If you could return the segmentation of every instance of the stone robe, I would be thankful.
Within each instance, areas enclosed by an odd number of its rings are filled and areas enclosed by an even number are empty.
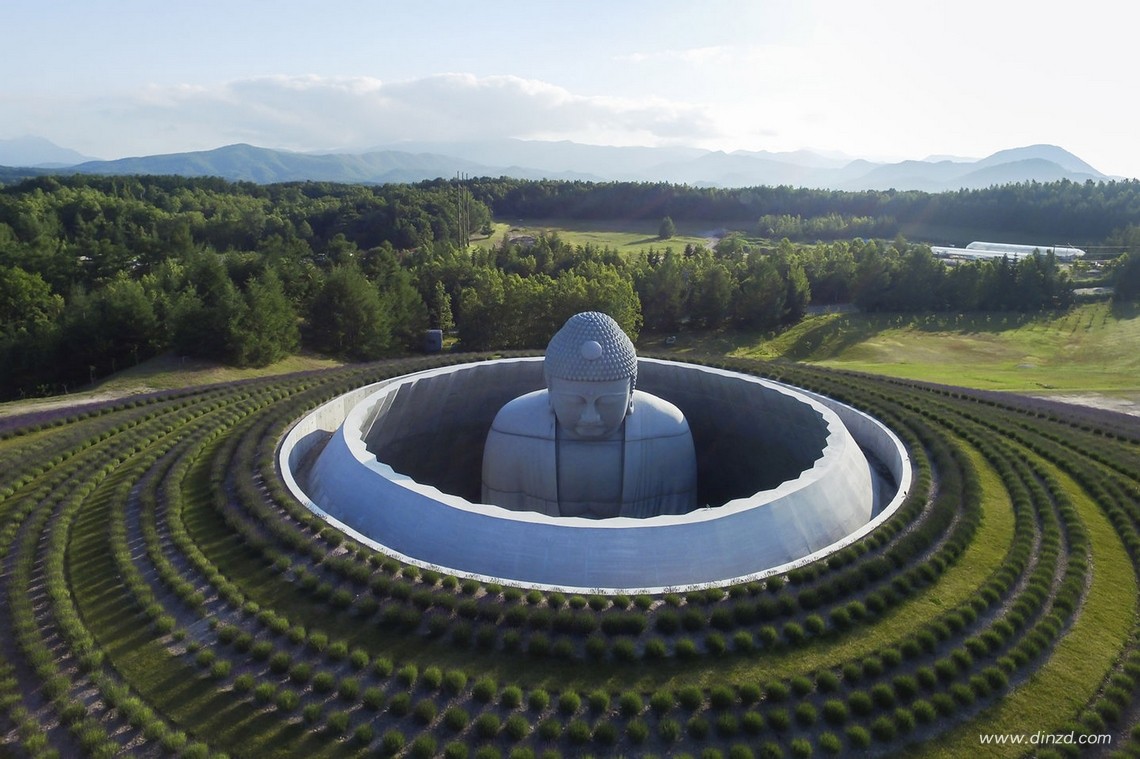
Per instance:
[[[695,450],[687,421],[675,405],[639,390],[633,393],[633,408],[615,434],[603,440],[573,440],[557,431],[557,422],[545,389],[515,398],[498,411],[484,446],[482,501],[516,511],[532,511],[552,516],[581,516],[600,518],[617,516],[642,518],[670,514],[684,514],[696,508],[697,482]]]

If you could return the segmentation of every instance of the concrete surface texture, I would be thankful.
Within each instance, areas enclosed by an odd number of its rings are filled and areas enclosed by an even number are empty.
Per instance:
[[[331,523],[380,550],[424,566],[526,586],[613,591],[652,590],[725,583],[763,576],[826,555],[871,530],[899,506],[911,480],[910,462],[902,443],[883,425],[854,409],[758,378],[695,365],[639,359],[638,387],[675,405],[689,421],[697,453],[699,509],[687,514],[645,518],[584,519],[514,511],[479,503],[482,444],[497,410],[512,398],[543,388],[542,359],[529,357],[468,364],[421,372],[353,391],[318,408],[297,423],[284,441],[279,455],[287,484],[308,507]],[[891,472],[893,497],[876,506],[872,470],[862,450],[866,448]]]

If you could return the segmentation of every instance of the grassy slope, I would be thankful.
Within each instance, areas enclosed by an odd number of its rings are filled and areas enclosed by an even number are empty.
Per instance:
[[[16,414],[45,410],[63,405],[68,406],[113,399],[147,392],[197,386],[277,375],[300,371],[330,368],[343,365],[343,361],[305,354],[292,356],[266,367],[240,369],[202,360],[181,358],[168,354],[163,354],[138,365],[112,375],[96,384],[67,395],[0,403],[0,417]]]
[[[1032,393],[1081,391],[1128,395],[1140,390],[1140,310],[1136,306],[1114,307],[1107,302],[1079,306],[1063,314],[1026,315],[1001,313],[960,315],[834,314],[811,316],[777,336],[740,333],[682,334],[671,350],[683,354],[709,354],[806,361],[832,367],[982,388]],[[661,350],[661,339],[647,335],[643,347]]]

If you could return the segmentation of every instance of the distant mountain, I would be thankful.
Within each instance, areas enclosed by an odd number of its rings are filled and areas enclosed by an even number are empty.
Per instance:
[[[709,152],[698,148],[676,147],[621,147],[592,145],[563,141],[532,141],[512,139],[462,142],[402,142],[379,146],[376,150],[442,154],[461,157],[486,166],[520,167],[562,175],[570,173],[609,179],[638,179],[646,172],[663,163],[692,161]]]
[[[289,181],[388,182],[417,181],[426,177],[445,176],[457,171],[470,171],[482,167],[450,157],[426,154],[413,154],[389,151],[354,155],[314,155],[272,150],[244,144],[236,144],[212,150],[120,159],[85,163],[72,167],[75,172],[109,175],[118,174],[174,174],[188,176],[220,176],[232,180],[268,183]]]
[[[731,153],[735,156],[746,156],[782,162],[810,168],[840,168],[847,165],[851,162],[852,158],[826,155],[812,151],[802,150],[787,152],[749,151],[738,150]]]
[[[0,165],[18,167],[60,167],[71,166],[88,161],[95,160],[91,157],[83,155],[76,151],[61,147],[44,138],[29,135],[12,139],[0,139]]]
[[[917,190],[936,192],[1019,182],[1048,182],[1064,179],[1079,182],[1109,178],[1076,156],[1055,145],[1036,145],[1000,151],[979,160],[916,160],[881,163],[804,151],[785,152],[749,151],[724,152],[682,147],[621,147],[520,140],[487,140],[449,143],[407,142],[362,152],[295,153],[240,144],[205,151],[83,162],[60,171],[99,174],[173,174],[189,176],[212,176],[262,183],[311,180],[357,183],[411,182],[457,175],[550,179],[658,181],[720,187],[783,185],[850,190]]]
[[[1030,146],[1001,150],[975,163],[978,168],[1029,160],[1041,160],[1050,162],[1057,165],[1067,172],[1103,177],[1103,174],[1073,154],[1057,146],[1044,144],[1039,144]]]
[[[935,162],[909,160],[896,163],[868,166],[864,173],[854,175],[850,172],[842,184],[842,189],[860,190],[865,189],[898,189],[919,190],[935,192],[952,188],[957,189],[956,180],[969,173],[974,164],[953,162],[948,160]]]
[[[1096,180],[1106,178],[1098,172],[1078,172],[1070,170],[1053,161],[1042,158],[1028,158],[985,166],[984,161],[974,165],[982,167],[958,178],[958,182],[963,187],[970,189],[981,189],[992,185],[1026,181],[1051,182],[1067,179],[1078,182],[1083,182],[1089,179]]]
[[[173,174],[187,176],[219,176],[230,180],[268,183],[309,180],[355,183],[399,183],[454,176],[458,171],[475,176],[508,175],[531,179],[541,178],[550,174],[526,168],[496,169],[461,158],[430,153],[411,153],[387,150],[356,154],[313,154],[279,151],[242,144],[236,144],[212,150],[83,163],[70,169],[76,172],[106,175],[125,174]],[[570,174],[559,178],[582,178],[581,175]]]

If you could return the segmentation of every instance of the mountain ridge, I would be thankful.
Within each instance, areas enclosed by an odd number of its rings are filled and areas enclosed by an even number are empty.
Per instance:
[[[67,148],[61,147],[44,138],[32,135],[23,136],[9,139],[0,139],[0,165],[15,165],[31,167],[65,167],[97,159]]]
[[[806,150],[778,153],[766,151],[718,151],[679,147],[622,147],[511,139],[451,143],[407,142],[383,145],[364,151],[291,152],[239,143],[209,150],[122,158],[108,161],[90,160],[69,164],[54,171],[96,174],[174,174],[188,176],[218,176],[235,181],[266,183],[307,180],[358,183],[412,182],[458,175],[593,181],[661,181],[692,185],[729,187],[783,185],[842,190],[918,190],[933,192],[981,188],[996,184],[1067,179],[1080,182],[1111,179],[1075,155],[1055,145],[1040,144],[1002,150],[978,160],[911,160],[888,163],[839,158]],[[67,149],[52,145],[57,156]],[[0,147],[17,142],[7,139]]]

